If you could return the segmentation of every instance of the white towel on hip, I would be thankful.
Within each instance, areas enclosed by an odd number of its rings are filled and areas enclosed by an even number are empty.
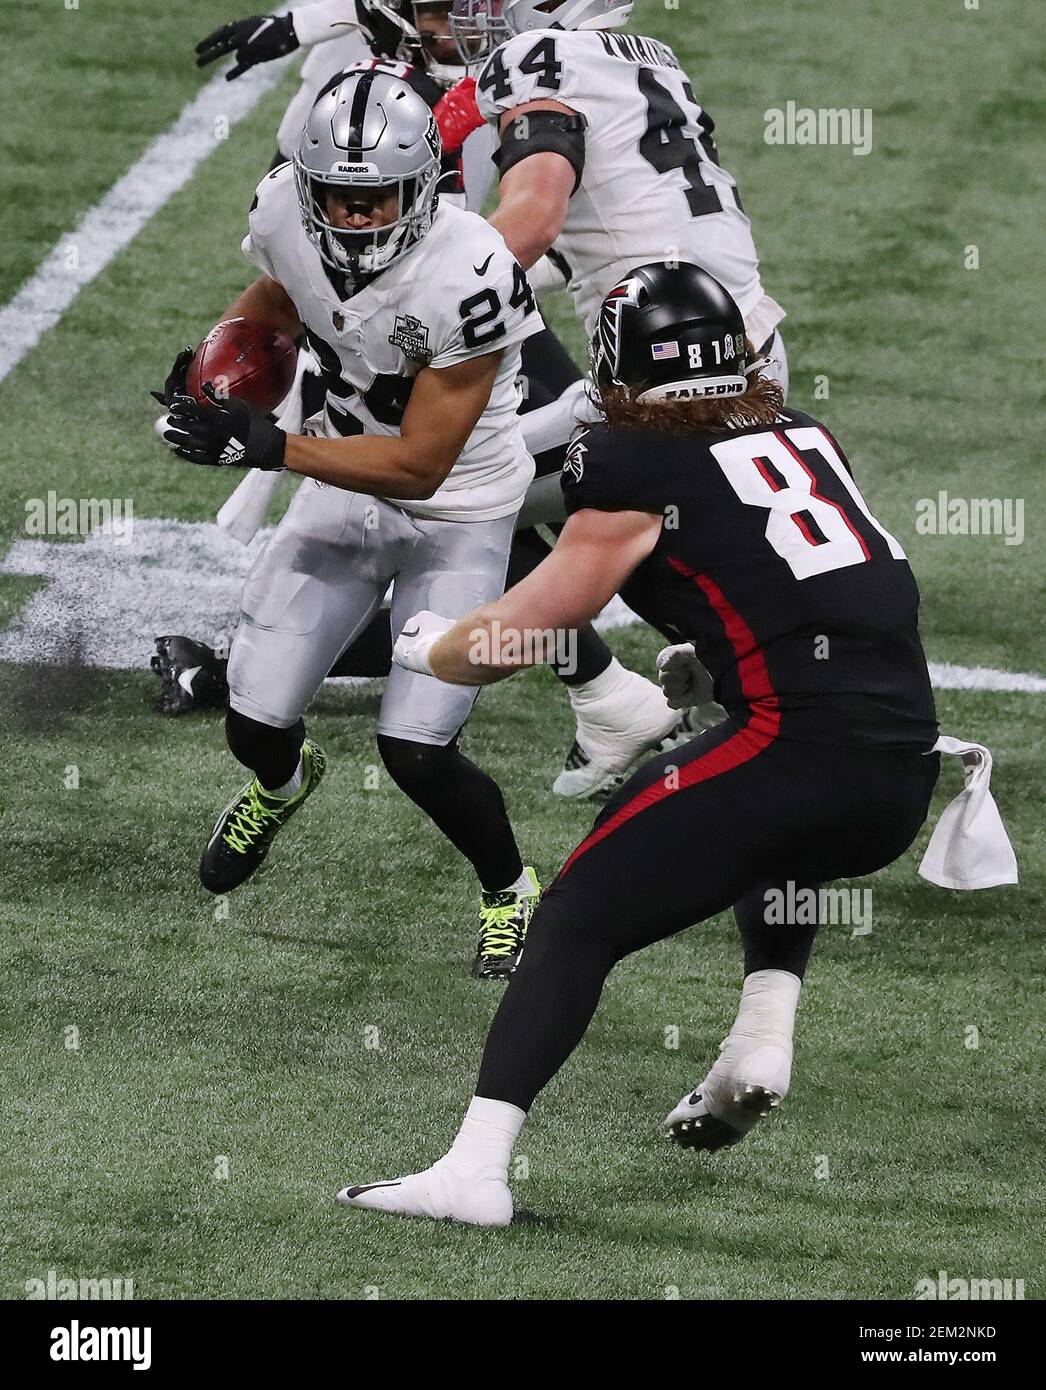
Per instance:
[[[992,755],[985,746],[942,735],[932,751],[962,758],[965,778],[965,787],[947,806],[937,822],[919,868],[919,875],[938,886],[962,890],[971,890],[1018,883],[1017,861],[998,809],[990,790]]]

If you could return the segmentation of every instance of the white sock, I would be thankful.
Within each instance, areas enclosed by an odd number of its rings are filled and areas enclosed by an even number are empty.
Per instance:
[[[579,711],[583,710],[585,705],[600,701],[617,690],[631,673],[622,666],[616,657],[612,657],[608,666],[600,675],[589,681],[567,687],[569,698],[574,709]]]
[[[296,794],[301,788],[303,781],[303,760],[300,756],[296,770],[288,782],[275,789],[264,789],[267,796],[283,799],[288,799]]]
[[[506,1172],[514,1143],[526,1118],[526,1112],[508,1103],[476,1096],[471,1099],[465,1118],[447,1156],[467,1168],[495,1167]]]
[[[796,975],[782,970],[768,969],[750,973],[744,980],[741,1001],[737,1016],[730,1033],[730,1037],[746,1037],[791,1048],[795,1015],[802,983]]]
[[[532,895],[534,892],[534,887],[525,867],[517,880],[498,892],[510,892],[519,895]]]

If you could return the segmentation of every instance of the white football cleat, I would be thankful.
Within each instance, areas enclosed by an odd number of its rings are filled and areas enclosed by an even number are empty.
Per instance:
[[[667,1137],[683,1147],[713,1151],[739,1142],[758,1122],[779,1107],[789,1091],[793,1050],[792,1034],[801,981],[793,974],[779,970],[762,970],[746,977],[738,1017],[731,1032],[720,1046],[720,1054],[702,1083],[670,1112],[664,1121]]]
[[[744,1065],[734,1069],[724,1064],[722,1054],[705,1079],[695,1091],[684,1097],[664,1120],[667,1136],[682,1147],[713,1151],[736,1144],[763,1118],[779,1107],[789,1089],[792,1051],[767,1045],[757,1051]]]
[[[451,1220],[479,1226],[508,1226],[512,1220],[513,1202],[507,1179],[507,1169],[498,1164],[465,1167],[453,1154],[448,1154],[431,1167],[420,1173],[390,1181],[344,1187],[336,1196],[339,1201],[349,1206],[408,1216],[420,1216],[440,1220]]]
[[[606,672],[587,684],[567,688],[576,719],[575,739],[552,789],[555,794],[570,798],[601,797],[610,792],[638,760],[654,752],[664,752],[693,738],[696,732],[687,713],[670,709],[659,686],[640,674],[623,668],[614,658]]]

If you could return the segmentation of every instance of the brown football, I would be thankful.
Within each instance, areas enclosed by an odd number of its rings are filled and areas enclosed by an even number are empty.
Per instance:
[[[272,411],[286,396],[294,380],[297,352],[294,342],[290,335],[266,322],[238,317],[218,323],[200,344],[188,368],[186,382],[188,393],[199,402],[207,402],[202,386],[209,381],[218,395],[236,398],[266,412]]]

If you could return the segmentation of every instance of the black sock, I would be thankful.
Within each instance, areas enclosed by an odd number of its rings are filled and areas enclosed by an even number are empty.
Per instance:
[[[569,920],[552,896],[542,902],[530,926],[526,947],[494,1018],[486,1041],[475,1095],[503,1101],[528,1111],[535,1097],[577,1047],[594,1015],[606,978],[622,955],[613,944],[573,915]]]
[[[523,867],[501,792],[495,781],[459,751],[456,737],[448,746],[434,746],[378,734],[377,743],[384,765],[396,783],[472,864],[484,890],[497,891],[508,887],[520,877]]]
[[[767,921],[767,894],[771,889],[784,895],[783,901],[789,901],[788,884],[783,880],[778,883],[768,883],[751,892],[734,905],[734,914],[744,948],[744,976],[759,970],[774,969],[787,971],[802,979],[811,953],[818,928],[816,921],[812,924],[802,921],[783,923]],[[806,900],[805,889],[817,894],[821,884],[794,883],[792,901],[803,904]]]
[[[279,728],[256,721],[230,708],[226,718],[226,733],[229,749],[239,761],[254,772],[262,786],[268,790],[273,790],[287,783],[296,772],[305,735],[304,721],[300,719],[291,728]]]

